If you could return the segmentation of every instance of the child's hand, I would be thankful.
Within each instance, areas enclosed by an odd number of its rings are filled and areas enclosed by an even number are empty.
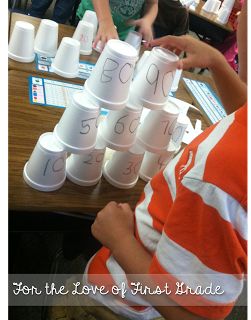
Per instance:
[[[138,30],[137,31],[142,34],[142,39],[146,41],[146,44],[150,43],[150,42],[153,38],[152,24],[149,22],[147,18],[140,18],[142,19],[134,20],[130,20],[128,21],[128,25],[134,26],[138,28]]]
[[[168,49],[175,52],[176,54],[180,54],[183,51],[187,53],[187,57],[179,60],[178,65],[178,69],[182,69],[186,70],[186,69],[198,67],[199,68],[209,68],[213,69],[215,65],[216,65],[221,61],[223,57],[220,52],[211,46],[205,43],[190,36],[178,36],[180,37],[172,36],[167,36],[151,41],[150,46],[160,46]]]
[[[125,203],[126,204],[118,204],[115,202],[110,202],[98,213],[96,218],[91,228],[93,236],[98,240],[106,247],[113,251],[118,243],[134,237],[134,215],[129,205]]]
[[[112,20],[110,22],[110,19],[107,19],[99,21],[99,26],[97,34],[94,41],[93,46],[95,48],[99,40],[100,42],[101,40],[103,47],[104,47],[107,41],[111,39],[118,39],[118,34]]]

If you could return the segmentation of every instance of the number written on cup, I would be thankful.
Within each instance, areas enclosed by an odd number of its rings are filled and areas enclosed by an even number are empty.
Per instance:
[[[104,154],[104,152],[94,153],[95,152],[91,153],[86,156],[87,158],[87,159],[83,161],[83,164],[89,165],[93,165],[102,164],[104,157],[105,152]]]
[[[130,175],[137,176],[141,165],[142,160],[136,162],[130,161],[128,162],[128,166],[126,168],[123,172],[123,175]]]
[[[81,127],[80,134],[88,134],[90,132],[91,128],[91,126],[95,125],[96,128],[98,128],[98,118],[100,117],[92,117],[94,118],[90,118],[82,120],[81,121]]]
[[[100,82],[103,83],[108,83],[112,82],[116,75],[116,81],[118,81],[122,84],[126,84],[132,77],[134,69],[134,65],[129,63],[124,63],[126,64],[121,65],[116,61],[112,59],[108,58],[107,58],[104,63],[101,75]]]
[[[114,132],[117,134],[122,134],[126,131],[130,133],[130,134],[134,134],[136,131],[140,123],[140,117],[138,117],[130,121],[130,123],[127,123],[126,119],[129,115],[128,113],[127,115],[120,117],[117,121],[114,127]]]
[[[60,157],[54,160],[50,159],[49,158],[46,162],[44,169],[43,176],[50,175],[52,173],[57,173],[61,171],[65,168],[65,159],[64,157]]]
[[[161,72],[158,68],[156,64],[152,63],[149,67],[147,72],[146,75],[146,80],[152,87],[154,95],[155,95],[158,90],[159,93],[159,89],[160,87],[160,91],[164,97],[167,97],[171,87],[173,80],[174,76],[174,72],[173,71],[169,71],[165,73]]]
[[[176,118],[172,120],[166,119],[167,120],[162,120],[161,122],[163,125],[163,135],[169,134],[167,135],[171,136],[172,134],[177,121],[177,118]]]

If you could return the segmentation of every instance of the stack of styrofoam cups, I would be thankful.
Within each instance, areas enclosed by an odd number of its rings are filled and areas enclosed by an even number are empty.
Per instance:
[[[189,123],[189,118],[185,115],[181,113],[180,113],[178,117],[177,121],[172,134],[171,140],[177,150],[179,150],[181,146],[182,140],[184,136],[186,129]]]
[[[55,136],[66,151],[77,154],[86,153],[90,153],[94,149],[97,135],[98,119],[100,111],[99,107],[91,103],[87,97],[81,92],[77,92],[73,94],[73,100],[71,105],[66,108],[58,124],[55,126],[54,131]]]
[[[51,132],[48,132],[41,135],[28,161],[25,165],[23,172],[24,179],[28,185],[35,189],[42,191],[53,191],[59,189],[63,185],[66,178],[66,172],[65,167],[67,154],[63,148],[58,144]]]
[[[114,152],[110,160],[106,162],[103,168],[103,175],[108,182],[114,186],[118,188],[126,189],[131,188],[137,183],[139,176],[139,172],[140,168],[144,155],[144,149],[134,143],[134,146],[127,151],[122,152],[118,151]]]
[[[119,110],[125,107],[128,99],[130,86],[135,64],[138,56],[136,49],[129,44],[123,41],[115,39],[111,39],[107,43],[98,60],[89,78],[86,80],[84,88],[92,101],[99,106],[105,108],[112,110]]]
[[[173,144],[171,140],[170,142],[167,149],[167,150],[162,153],[159,154],[153,153],[146,151],[140,168],[139,175],[141,179],[147,182],[155,175],[161,170],[165,168],[167,164],[168,164],[175,154],[176,148]]]
[[[219,14],[218,13],[218,11],[221,5],[221,1],[219,0],[207,0],[203,6],[202,9],[203,10],[209,13]]]
[[[235,2],[234,0],[224,0],[221,6],[221,7],[218,12],[218,16],[216,20],[218,22],[222,24],[226,24],[228,21]]]
[[[92,24],[93,26],[93,35],[92,39],[94,39],[96,35],[98,26],[98,21],[97,16],[95,12],[96,11],[86,10],[84,15],[82,19],[82,21],[84,21]]]
[[[143,122],[140,126],[137,135],[137,143],[144,147],[148,151],[154,153],[160,153],[166,150],[168,146],[171,139],[172,134],[176,124],[179,112],[178,107],[172,102],[168,101],[165,106],[162,110],[151,110],[147,115]]]
[[[152,49],[152,50],[148,58],[146,59],[144,64],[133,80],[130,93],[132,97],[136,102],[144,107],[154,110],[158,110],[163,109],[168,99],[168,95],[171,89],[172,84],[177,66],[178,60],[178,56],[172,52],[166,49],[160,47],[156,47]]]
[[[33,61],[35,57],[34,48],[34,43],[35,29],[33,25],[27,22],[21,21],[17,21],[14,26],[13,32],[12,32],[10,40],[8,47],[8,57],[16,61],[20,62],[29,63]]]
[[[76,29],[73,35],[73,39],[75,39],[79,41],[80,43],[80,54],[85,55],[90,55],[92,52],[93,31],[94,27],[93,24],[90,23],[82,20],[80,20]]]
[[[175,73],[175,74],[172,85],[171,90],[171,92],[176,92],[178,89],[179,83],[181,76],[183,70],[181,69],[177,69]]]
[[[130,44],[137,50],[138,54],[139,54],[141,46],[142,38],[142,34],[138,32],[134,31],[130,31],[127,36],[125,40],[125,42],[129,43]]]
[[[56,54],[54,61],[52,63],[52,68],[55,73],[63,77],[70,78],[74,78],[78,75],[79,67],[80,46],[80,42],[77,40],[73,39],[69,37],[64,37],[61,42]]]
[[[128,102],[125,108],[121,110],[115,111],[110,111],[107,116],[105,120],[103,121],[99,127],[99,135],[102,136],[106,143],[109,148],[120,151],[125,151],[132,147],[135,141],[136,137],[137,130],[140,123],[140,118],[142,110],[142,107],[138,107]]]
[[[48,57],[55,57],[57,51],[58,41],[58,25],[59,24],[54,21],[46,19],[42,19],[38,30],[35,38],[34,49],[35,53]]]
[[[72,154],[67,158],[66,165],[66,170],[67,178],[76,184],[83,186],[91,186],[97,184],[101,178],[102,174],[102,168],[106,147],[106,145],[102,138],[98,138],[94,149],[90,153],[78,155],[79,154]]]

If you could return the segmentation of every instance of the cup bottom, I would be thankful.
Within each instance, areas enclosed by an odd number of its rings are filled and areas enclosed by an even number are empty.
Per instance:
[[[88,180],[90,181],[84,180],[82,180],[74,176],[68,171],[67,170],[67,165],[66,168],[66,175],[69,180],[74,183],[81,186],[92,186],[97,184],[100,180],[102,176],[102,172],[101,175],[99,177],[93,180]]]
[[[59,69],[52,63],[51,67],[52,67],[54,72],[59,75],[66,78],[76,78],[78,74],[78,70],[73,73],[68,73],[64,71]]]
[[[66,177],[66,174],[63,180],[58,184],[49,186],[42,185],[35,182],[31,179],[29,177],[27,173],[27,166],[28,162],[27,162],[24,167],[23,173],[23,177],[25,181],[28,185],[34,189],[41,191],[46,192],[54,191],[62,187],[65,181]]]
[[[90,50],[80,50],[80,54],[83,55],[91,55],[92,53],[92,49]]]
[[[51,58],[55,57],[56,53],[57,52],[50,52],[39,49],[35,47],[34,49],[35,53],[40,55],[43,56]]]
[[[32,55],[34,56],[28,57],[24,57],[16,55],[9,51],[8,52],[8,57],[13,60],[20,62],[26,63],[30,63],[34,61],[35,57],[35,54]]]
[[[103,135],[102,137],[105,142],[106,142],[106,146],[111,149],[113,150],[120,151],[126,151],[130,149],[134,144],[135,143],[132,143],[128,145],[119,145],[112,142],[106,139],[107,138]]]
[[[89,97],[89,99],[95,103],[99,106],[106,109],[113,110],[121,110],[125,107],[128,100],[128,99],[125,100],[121,102],[116,102],[118,103],[108,101],[101,98],[100,98],[93,93],[88,86],[88,80],[86,80],[84,88],[85,91]]]
[[[106,168],[108,161],[107,161],[104,166],[103,169],[103,174],[104,178],[108,181],[107,182],[116,187],[122,189],[127,189],[131,188],[135,186],[138,180],[138,176],[136,179],[136,180],[131,183],[127,184],[122,183],[115,180],[110,176],[106,170]]]

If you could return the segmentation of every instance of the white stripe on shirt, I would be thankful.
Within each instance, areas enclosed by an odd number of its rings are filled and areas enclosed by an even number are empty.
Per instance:
[[[224,118],[218,123],[214,129],[205,140],[202,141],[198,146],[198,147],[195,158],[195,162],[193,167],[189,172],[190,177],[203,180],[204,172],[208,156],[211,151],[217,144],[222,138],[233,122],[235,118],[235,114],[233,112],[232,114]]]
[[[154,252],[160,239],[161,235],[158,231],[153,228],[153,219],[148,210],[148,207],[151,201],[153,193],[153,190],[150,183],[149,183],[144,187],[145,199],[136,207],[135,211],[136,221],[136,225],[139,236],[140,239],[143,244],[150,252]]]
[[[200,261],[197,256],[185,249],[169,238],[163,230],[162,236],[157,248],[156,255],[157,258],[162,267],[170,274],[177,278],[180,282],[183,281],[188,286],[194,290],[199,286],[205,287],[211,283],[215,286],[219,285],[223,289],[225,293],[221,295],[207,295],[202,297],[212,302],[223,303],[229,303],[235,301],[241,292],[243,284],[242,280],[238,280],[234,275],[221,273],[209,268]]]
[[[239,202],[232,197],[221,189],[216,186],[212,184],[188,177],[185,176],[182,181],[182,184],[188,189],[202,197],[204,203],[216,209],[217,211],[224,220],[230,222],[235,230],[241,235],[243,239],[247,240],[247,214]]]

